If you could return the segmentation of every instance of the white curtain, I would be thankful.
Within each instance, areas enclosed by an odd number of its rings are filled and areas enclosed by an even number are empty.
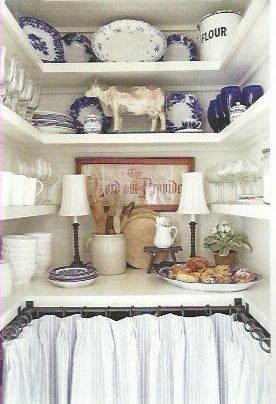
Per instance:
[[[145,314],[116,321],[100,316],[87,319],[76,315],[61,319],[54,316],[45,316],[30,323],[17,339],[3,344],[4,348],[4,404],[270,404],[269,394],[270,355],[261,350],[259,344],[244,329],[242,324],[234,321],[230,315],[216,314],[209,317],[182,317],[170,314],[159,317]]]

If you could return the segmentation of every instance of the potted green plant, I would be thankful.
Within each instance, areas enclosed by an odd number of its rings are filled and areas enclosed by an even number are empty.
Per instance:
[[[233,229],[229,226],[227,222],[222,222],[221,224],[217,224],[212,230],[212,234],[204,238],[204,247],[210,249],[214,254],[214,258],[216,265],[228,265],[230,269],[235,266],[236,257],[239,249],[243,248],[247,249],[251,251],[252,249],[246,236],[239,233],[235,233]]]

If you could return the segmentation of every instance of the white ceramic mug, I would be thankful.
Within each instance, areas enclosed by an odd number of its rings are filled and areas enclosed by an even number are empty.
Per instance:
[[[4,171],[0,171],[0,198],[1,198],[0,202],[0,206],[10,206],[11,199],[11,195],[12,179],[14,174],[12,172]]]
[[[11,195],[10,204],[10,205],[17,206],[22,206],[24,201],[25,181],[26,177],[27,176],[14,174],[12,177]]]
[[[12,268],[12,264],[6,260],[0,260],[0,296],[2,297],[6,297],[12,294],[13,288],[13,279]]]
[[[25,183],[24,192],[23,205],[35,205],[35,200],[37,195],[39,195],[42,191],[44,186],[42,182],[36,178],[31,178],[25,177]],[[37,192],[37,187],[39,184],[39,188]]]

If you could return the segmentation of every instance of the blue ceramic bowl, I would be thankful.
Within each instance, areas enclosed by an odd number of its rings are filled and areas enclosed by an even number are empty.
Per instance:
[[[255,102],[264,94],[263,87],[260,85],[251,85],[247,86],[242,89],[242,103],[244,106],[245,104],[247,108],[249,107]]]

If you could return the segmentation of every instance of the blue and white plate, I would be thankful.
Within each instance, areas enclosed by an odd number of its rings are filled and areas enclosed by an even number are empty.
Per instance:
[[[106,25],[102,26],[99,30],[94,33],[92,40],[92,47],[93,51],[98,58],[103,61],[114,62],[129,62],[158,61],[163,55],[167,45],[166,37],[160,30],[143,21],[127,19],[120,20],[116,20]]]
[[[61,36],[57,30],[49,24],[43,21],[33,17],[25,16],[21,16],[19,19],[19,23],[21,27],[27,36],[31,44],[43,62],[52,62],[61,63],[65,62],[64,55],[64,51],[63,42]]]
[[[92,51],[91,42],[88,37],[82,34],[78,33],[68,33],[62,37],[63,41],[65,45],[65,61],[68,63],[81,63],[94,62],[96,61],[96,57]]]
[[[167,47],[165,51],[163,61],[193,61],[197,60],[197,51],[196,46],[193,40],[188,36],[184,34],[172,34],[167,37]]]
[[[166,113],[166,132],[174,132],[185,128],[185,121],[190,121],[188,120],[194,119],[201,122],[202,118],[203,110],[200,103],[196,97],[192,94],[187,93],[178,91],[179,92],[168,92],[166,95],[165,107]]]
[[[84,123],[85,119],[88,115],[93,114],[97,115],[102,118],[103,126],[103,132],[106,132],[109,128],[113,119],[104,115],[99,99],[95,97],[88,97],[84,96],[76,99],[72,105],[70,106],[70,110],[68,115],[73,118],[75,128],[76,128],[78,133],[84,133]]]

